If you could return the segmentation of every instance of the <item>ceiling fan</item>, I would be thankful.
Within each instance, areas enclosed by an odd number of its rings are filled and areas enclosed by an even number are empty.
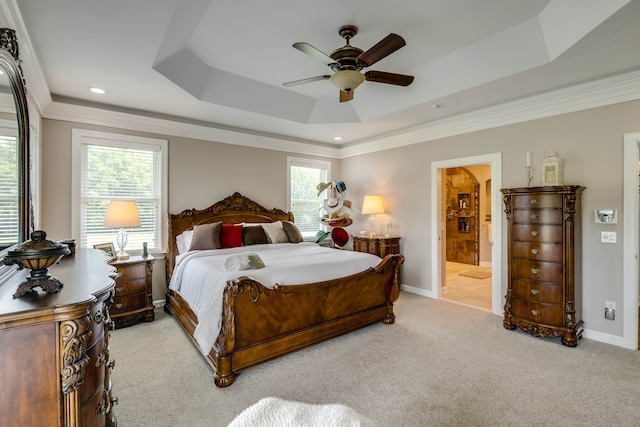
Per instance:
[[[366,51],[349,44],[350,40],[358,33],[358,28],[353,25],[346,25],[338,28],[338,34],[346,40],[346,45],[334,50],[329,56],[306,42],[298,42],[291,45],[296,49],[328,65],[334,74],[319,76],[287,82],[282,85],[288,87],[323,80],[330,80],[340,91],[340,102],[346,102],[353,99],[355,89],[366,80],[381,83],[403,86],[409,86],[413,81],[415,77],[406,75],[373,70],[361,73],[362,69],[370,66],[406,45],[405,39],[395,33],[391,33],[372,47]]]

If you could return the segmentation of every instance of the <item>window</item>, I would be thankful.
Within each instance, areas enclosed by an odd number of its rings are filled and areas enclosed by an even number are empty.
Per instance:
[[[127,229],[128,237],[127,250],[140,250],[146,241],[149,250],[163,251],[165,244],[165,218],[167,210],[167,141],[133,136],[74,129],[72,159],[73,168],[72,217],[74,233],[81,247],[92,247],[96,244],[114,242],[117,230],[102,226],[109,202],[116,199],[136,201],[140,218],[140,227]]]
[[[288,157],[288,192],[289,210],[293,213],[295,222],[304,237],[311,237],[324,228],[319,221],[321,203],[321,199],[317,193],[317,185],[322,182],[329,182],[331,174],[331,163],[327,161],[314,160],[298,158]]]
[[[4,127],[0,127],[0,248],[6,248],[20,241],[19,218],[19,197],[18,190],[19,186],[18,179],[19,174],[18,163],[17,129],[11,129]]]

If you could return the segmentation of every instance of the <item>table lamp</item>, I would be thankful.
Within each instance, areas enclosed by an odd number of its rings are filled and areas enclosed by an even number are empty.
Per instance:
[[[363,203],[362,212],[363,215],[370,215],[369,220],[369,237],[376,237],[376,234],[373,229],[376,214],[384,213],[384,210],[381,197],[374,195],[365,195]]]
[[[125,228],[132,227],[136,227],[140,226],[140,219],[136,202],[133,200],[112,200],[109,205],[104,219],[103,226],[110,227],[120,228],[116,236],[116,243],[118,247],[117,260],[123,260],[128,259],[129,255],[124,250],[128,240],[128,236]]]

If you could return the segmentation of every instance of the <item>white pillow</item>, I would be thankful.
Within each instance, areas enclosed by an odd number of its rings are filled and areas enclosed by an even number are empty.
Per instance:
[[[288,243],[289,239],[284,229],[281,221],[277,221],[272,223],[267,223],[261,224],[266,233],[268,238],[271,243]]]
[[[193,236],[193,230],[187,230],[176,237],[176,242],[179,254],[185,253],[189,250]]]

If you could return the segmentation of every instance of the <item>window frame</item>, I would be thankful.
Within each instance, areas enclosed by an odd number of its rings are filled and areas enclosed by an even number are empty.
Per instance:
[[[313,168],[326,170],[327,176],[327,182],[330,182],[332,178],[331,167],[332,166],[331,161],[315,159],[287,156],[287,208],[289,212],[292,212],[291,186],[291,169],[296,166]],[[311,235],[307,232],[303,232],[304,239],[311,239],[315,237],[315,235]],[[322,224],[323,223],[318,222],[319,226],[318,231],[322,230],[326,231],[327,227]],[[322,205],[320,197],[318,197],[318,209],[320,209]],[[296,218],[294,213],[294,223]]]
[[[71,224],[72,236],[78,242],[82,242],[81,235],[81,214],[82,210],[81,183],[82,171],[81,173],[82,145],[100,145],[128,149],[140,149],[146,147],[152,147],[160,152],[160,206],[158,230],[159,246],[155,248],[149,248],[150,251],[157,253],[164,253],[166,249],[168,226],[166,221],[168,209],[168,140],[124,134],[113,133],[73,128],[72,133],[72,183]],[[133,249],[130,253],[141,252]]]

